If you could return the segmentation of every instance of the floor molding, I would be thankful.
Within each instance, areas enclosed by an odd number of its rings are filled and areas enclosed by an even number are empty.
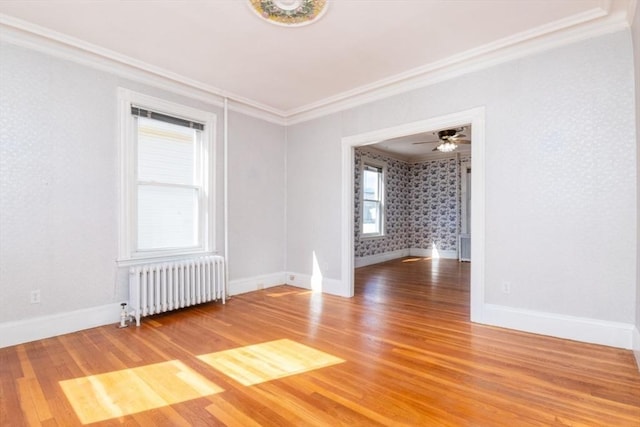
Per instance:
[[[633,331],[633,340],[632,338],[633,343],[632,348],[635,358],[638,369],[640,372],[640,330],[636,326]]]
[[[286,284],[297,287],[311,290],[315,292],[320,292],[338,296],[347,297],[351,296],[344,293],[344,284],[339,280],[326,278],[319,275],[317,276],[292,272],[288,272],[286,275]]]
[[[632,349],[634,326],[630,324],[542,312],[490,304],[485,304],[483,308],[483,319],[479,323],[561,338],[627,349]]]
[[[115,328],[120,319],[121,303],[113,303],[105,305],[39,317],[7,322],[0,324],[0,348],[7,347],[24,343],[56,336],[113,323]]]
[[[426,257],[434,258],[435,259],[439,258],[448,259],[458,259],[458,255],[457,250],[434,250],[430,249],[414,248],[409,248],[409,256]]]
[[[394,251],[360,257],[355,257],[354,262],[354,267],[357,268],[361,267],[380,263],[395,259],[404,257],[409,256],[409,249],[403,249]]]
[[[256,276],[240,279],[229,280],[229,296],[260,290],[271,287],[281,285],[285,283],[285,273],[283,272],[269,274]]]
[[[354,268],[357,268],[380,263],[396,259],[410,256],[423,257],[428,257],[450,259],[457,259],[458,257],[457,250],[437,250],[437,256],[433,257],[434,253],[432,249],[410,248],[388,252],[383,253],[354,258]]]

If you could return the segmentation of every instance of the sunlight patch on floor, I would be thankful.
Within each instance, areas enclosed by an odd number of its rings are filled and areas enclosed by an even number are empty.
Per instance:
[[[430,257],[421,257],[419,258],[409,258],[401,261],[402,263],[415,262],[425,260],[429,260],[432,258]]]
[[[337,364],[345,362],[342,359],[288,339],[283,339],[199,356],[199,359],[226,375],[246,386],[252,385]]]
[[[175,360],[135,368],[61,381],[59,383],[81,422],[87,424],[141,412],[218,393],[225,390],[206,379],[179,361]]]
[[[278,292],[268,293],[267,296],[270,297],[276,298],[291,295],[302,295],[311,293],[311,291],[301,291],[296,290],[292,291]]]

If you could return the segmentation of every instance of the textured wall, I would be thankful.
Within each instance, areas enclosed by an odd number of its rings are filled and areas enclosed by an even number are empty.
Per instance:
[[[229,208],[231,214],[229,228],[229,256],[230,262],[229,273],[232,278],[245,278],[284,271],[285,217],[284,193],[285,189],[285,129],[281,126],[248,117],[232,112],[229,116],[229,168],[231,172],[229,178]]]
[[[117,86],[123,87],[173,102],[216,113],[218,119],[216,145],[216,250],[223,252],[223,179],[222,109],[197,100],[190,99],[10,44],[0,44],[0,323],[76,310],[128,300],[127,267],[117,267],[118,156]],[[284,186],[285,128],[232,112],[230,116],[229,185],[231,190],[229,212],[230,250],[235,256],[229,262],[231,279],[283,271],[284,265]],[[41,289],[42,304],[29,304],[29,292],[36,289]]]
[[[460,226],[460,162],[470,157],[437,159],[415,163],[409,163],[363,147],[354,149],[354,253],[356,257],[361,257],[391,252],[404,249],[432,249],[434,243],[438,250],[457,251],[457,242]],[[363,156],[386,164],[385,221],[385,237],[362,238],[360,234],[362,209],[361,204],[361,171]]]
[[[115,79],[101,73],[8,45],[1,45],[0,50],[0,224],[0,322],[104,304],[115,300],[117,236],[116,208],[117,204]],[[41,304],[29,304],[29,291],[41,290]]]
[[[340,164],[340,138],[483,106],[486,114],[485,177],[485,302],[531,310],[628,323],[635,322],[636,282],[636,156],[633,61],[631,41],[628,30],[615,33],[543,52],[355,108],[316,120],[291,126],[288,130],[288,163],[297,165],[287,173],[288,188],[297,190],[321,181],[328,192],[341,195]],[[340,279],[340,235],[333,240],[320,239],[296,222],[288,221],[288,270],[310,273],[311,269],[297,262],[294,252],[307,253],[320,246],[331,255],[327,269],[329,278]],[[340,229],[340,205],[338,197],[317,211],[306,211],[305,220],[327,231]],[[313,197],[303,197],[288,205],[287,218],[298,217],[303,206],[315,204]],[[503,280],[511,283],[511,294],[500,292]],[[312,179],[306,172],[309,168],[314,172]]]
[[[355,149],[354,158],[355,163],[354,172],[354,252],[356,257],[366,256],[399,250],[407,248],[410,230],[409,219],[409,163],[375,152],[364,149]],[[386,165],[385,182],[385,215],[384,219],[385,233],[384,237],[366,238],[361,237],[362,208],[361,204],[362,196],[362,167],[363,157],[381,162]]]
[[[409,243],[410,248],[431,249],[434,244],[437,250],[457,250],[457,241],[459,233],[460,211],[460,183],[459,160],[452,158],[412,164],[410,168],[410,219],[411,231]]]
[[[635,70],[634,68],[635,80],[635,106],[636,110],[635,114],[636,120],[636,147],[640,147],[640,3],[637,3],[632,28],[634,60]],[[636,286],[636,318],[635,323],[637,331],[640,331],[640,215],[637,216],[637,249],[638,255],[637,259]],[[637,204],[638,210],[640,213],[640,172],[640,154],[636,153],[637,195]],[[640,341],[635,348],[638,366],[640,367]]]

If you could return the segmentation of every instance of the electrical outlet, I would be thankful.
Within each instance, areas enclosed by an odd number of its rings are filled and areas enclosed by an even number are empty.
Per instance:
[[[505,294],[510,294],[511,292],[511,283],[507,281],[503,281],[502,284],[502,292]]]
[[[33,304],[39,304],[41,301],[41,294],[40,290],[32,290],[30,293],[30,303]]]
[[[290,281],[294,281],[295,279],[295,275],[291,274],[290,276],[289,274],[289,279]]]

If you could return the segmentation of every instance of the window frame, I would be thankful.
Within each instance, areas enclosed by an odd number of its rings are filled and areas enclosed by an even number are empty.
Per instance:
[[[195,255],[215,254],[215,192],[216,114],[171,102],[123,88],[118,88],[119,138],[118,150],[119,166],[119,230],[118,265],[142,264],[151,260],[157,261],[177,259]],[[203,168],[200,185],[202,189],[198,205],[198,221],[197,246],[186,248],[170,248],[143,250],[137,248],[138,229],[137,224],[137,189],[139,184],[137,170],[137,133],[136,118],[131,112],[132,105],[168,115],[204,124],[204,128],[201,132],[197,148],[199,167]]]
[[[372,239],[381,238],[385,236],[386,209],[385,202],[387,166],[384,162],[363,156],[361,163],[360,171],[361,173],[361,192],[360,196],[361,210],[361,214],[360,235],[362,239]],[[366,166],[380,169],[380,200],[365,199],[364,182],[364,174]],[[380,229],[378,232],[368,233],[364,233],[364,217],[365,201],[373,201],[379,203],[380,221]]]

